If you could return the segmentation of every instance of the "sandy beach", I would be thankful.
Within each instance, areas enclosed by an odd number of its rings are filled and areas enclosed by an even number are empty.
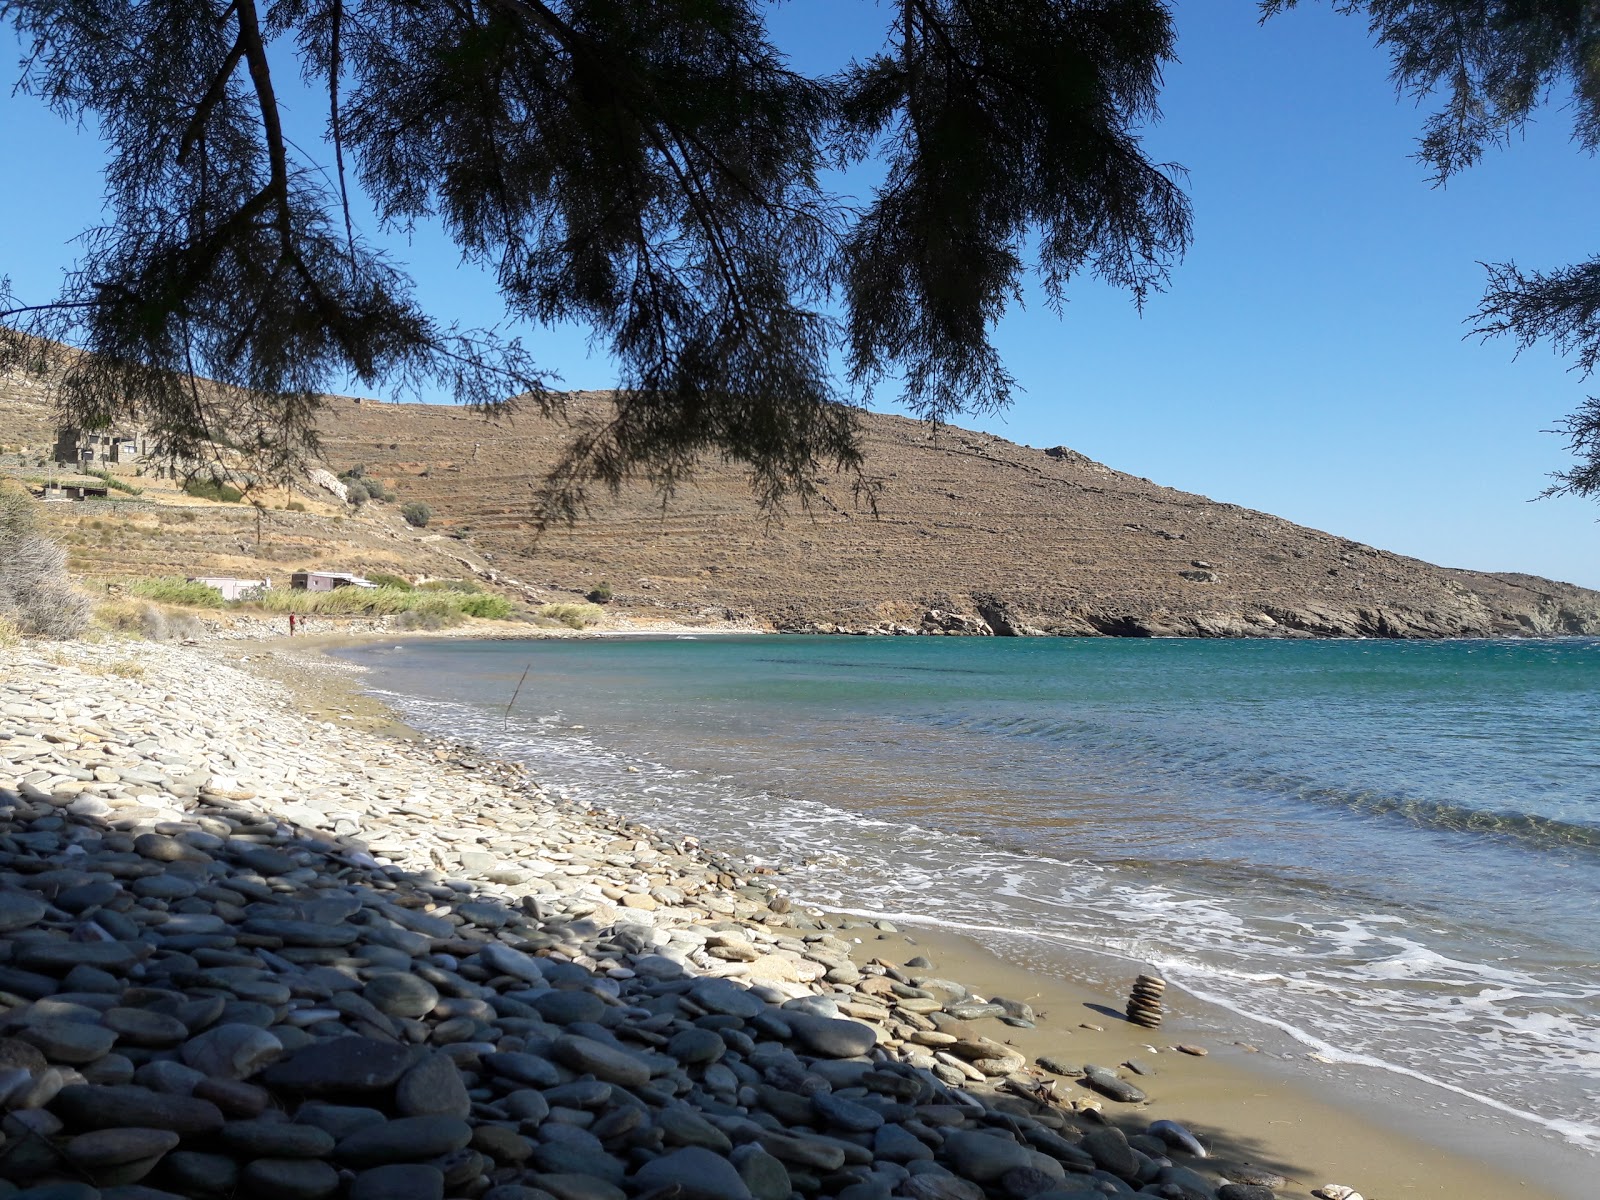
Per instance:
[[[781,1195],[1033,1196],[1133,1193],[1249,1200],[1344,1185],[1369,1198],[1585,1195],[1581,1173],[1534,1163],[1525,1171],[1447,1150],[1313,1093],[1239,1046],[1208,1044],[1186,1054],[1181,1010],[1154,1036],[1119,1017],[1122,998],[1014,967],[952,933],[792,909],[777,878],[698,850],[688,829],[653,831],[565,803],[522,769],[416,734],[360,689],[359,670],[321,655],[346,637],[219,643],[190,647],[108,644],[42,654],[26,648],[0,672],[0,796],[11,808],[4,894],[27,920],[14,928],[4,1024],[43,1056],[7,1087],[7,1136],[44,1139],[52,1153],[0,1154],[0,1176],[25,1184],[65,1171],[115,1200],[217,1194],[178,1185],[206,1162],[251,1195],[378,1197],[371,1172],[404,1167],[409,1195],[531,1200],[546,1196],[780,1195],[771,1161],[786,1169]],[[345,1130],[291,1171],[229,1124],[266,1121],[302,1126],[316,1117],[295,1067],[326,1039],[354,1037],[407,1049],[402,1071],[459,1072],[467,1101],[448,1114],[409,1111],[400,1071],[366,1098],[393,1122],[453,1120],[440,1153],[349,1151]],[[143,1043],[114,1029],[95,1055],[51,1040],[52,1004],[98,1032],[132,1002],[103,971],[59,948],[99,940],[194,1002],[218,987],[184,984],[185,959],[208,954],[253,973],[226,1001],[259,1054],[207,1078],[203,1024]],[[218,1106],[221,1127],[130,1141],[125,1157],[80,1142],[123,1127],[107,1119],[91,1130],[57,1095],[161,1085]],[[233,900],[120,893],[122,883],[151,877],[150,863],[239,897]],[[593,1187],[576,1181],[563,1123],[585,1131],[606,1164]],[[298,920],[349,911],[350,939],[306,946]],[[1149,1098],[1121,1104],[1082,1080],[1085,1063],[1105,1068]],[[1202,1160],[1148,1132],[1154,1120],[1177,1121],[1211,1149]],[[346,1003],[338,974],[363,996],[406,995],[393,1012]],[[633,1093],[579,1104],[571,1091],[589,1077]],[[713,1050],[726,1078],[691,1054],[708,1028],[723,1035]],[[1026,1006],[1020,1025],[984,1012],[994,996]],[[551,1122],[560,1101],[520,1099],[531,1087],[565,1098],[579,1116]],[[688,1166],[706,1164],[691,1149],[721,1160],[719,1192]],[[107,743],[141,764],[89,766]],[[767,1068],[800,1049],[797,1078]],[[69,865],[85,878],[33,886]],[[395,920],[411,937],[372,934]],[[162,941],[175,918],[187,941]],[[92,886],[91,904],[61,890]],[[434,1000],[413,1005],[420,978]]]

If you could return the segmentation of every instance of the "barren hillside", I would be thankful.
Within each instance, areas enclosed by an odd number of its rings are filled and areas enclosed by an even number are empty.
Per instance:
[[[499,570],[550,589],[582,592],[607,580],[622,607],[753,617],[785,629],[870,629],[887,624],[926,631],[1144,635],[1278,635],[1459,636],[1600,632],[1600,593],[1531,577],[1444,569],[1111,470],[1066,449],[1037,450],[978,434],[883,415],[866,418],[867,471],[884,481],[875,516],[855,504],[849,478],[819,479],[824,499],[812,512],[765,523],[739,470],[716,465],[667,503],[642,486],[600,503],[576,528],[534,537],[527,526],[532,497],[567,434],[560,424],[532,417],[491,424],[459,409],[335,401],[323,429],[327,456],[336,470],[359,463],[433,506],[439,527],[462,532]],[[603,398],[573,397],[578,409]]]
[[[492,423],[461,409],[332,398],[323,425],[324,458],[335,473],[359,465],[435,511],[427,530],[410,529],[390,504],[349,510],[312,486],[279,497],[260,515],[247,506],[204,504],[153,483],[147,498],[50,506],[52,523],[71,546],[76,569],[102,576],[226,572],[251,575],[315,567],[433,576],[473,573],[526,600],[543,600],[610,584],[617,608],[642,616],[745,621],[792,630],[1227,636],[1469,636],[1600,632],[1600,593],[1536,578],[1441,568],[1109,469],[1064,448],[1037,450],[979,434],[882,415],[866,417],[867,473],[882,482],[874,513],[856,503],[849,477],[818,478],[822,498],[811,512],[765,521],[739,470],[715,464],[667,503],[645,486],[603,498],[577,527],[533,535],[533,498],[569,435],[565,425],[528,415]],[[52,425],[44,388],[0,378],[0,448],[48,445]],[[570,396],[575,413],[606,403],[602,394]]]

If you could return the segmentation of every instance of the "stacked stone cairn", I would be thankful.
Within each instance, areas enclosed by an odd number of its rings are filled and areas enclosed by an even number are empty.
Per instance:
[[[1162,1023],[1162,1000],[1166,984],[1160,977],[1148,974],[1140,974],[1136,978],[1127,1003],[1126,1016],[1132,1023],[1151,1029],[1159,1028]]]
[[[979,1031],[979,1020],[1031,1021],[1026,1004],[987,1001],[922,969],[851,959],[853,929],[875,937],[872,923],[805,913],[787,903],[766,875],[540,789],[522,770],[453,744],[397,742],[306,720],[261,682],[184,647],[150,648],[152,684],[103,670],[121,651],[86,645],[67,663],[18,654],[0,677],[0,1195],[15,1200],[852,1200],[1094,1200],[1139,1194],[1174,1200],[1271,1200],[1272,1192],[1188,1157],[1135,1115],[1107,1125],[1032,1095],[1039,1078],[1019,1052]]]

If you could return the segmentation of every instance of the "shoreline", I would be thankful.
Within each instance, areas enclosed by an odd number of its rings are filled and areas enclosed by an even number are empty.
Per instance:
[[[1491,1108],[1472,1102],[1474,1131],[1463,1134],[1458,1116],[1430,1114],[1426,1106],[1439,1100],[1438,1084],[1345,1063],[1328,1063],[1298,1041],[1301,1056],[1338,1071],[1355,1070],[1356,1079],[1319,1079],[1290,1056],[1263,1054],[1242,1040],[1227,1044],[1208,1043],[1215,1052],[1198,1060],[1167,1052],[1162,1058],[1183,1063],[1186,1081],[1177,1097],[1228,1116],[1204,1128],[1242,1135],[1245,1143],[1279,1148],[1303,1164],[1302,1194],[1336,1178],[1349,1181],[1367,1196],[1483,1195],[1588,1196],[1592,1158],[1579,1148],[1556,1144],[1539,1147],[1551,1160],[1544,1171],[1527,1171],[1528,1141],[1515,1133],[1523,1120],[1511,1117],[1510,1133],[1489,1126],[1500,1117]],[[823,909],[831,917],[892,918],[927,946],[939,947],[938,968],[952,961],[951,975],[965,981],[1004,978],[1015,992],[1030,988],[1053,998],[1049,1009],[1076,1013],[1077,1023],[1101,1024],[1101,1030],[1078,1030],[1078,1040],[1094,1042],[1067,1050],[1071,1056],[1095,1049],[1110,1067],[1137,1050],[1147,1054],[1150,1037],[1115,1013],[1122,999],[1074,980],[1017,964],[995,953],[971,935],[911,915]],[[358,636],[338,646],[316,647],[315,656],[337,664],[354,694],[377,705],[356,682],[365,668],[329,653],[381,640]],[[1251,1017],[1187,995],[1189,1008],[1208,1013],[1207,1030],[1253,1022]],[[1032,1048],[1029,1058],[1063,1049],[1050,1041],[1071,1031],[1055,1026],[1047,1036],[1030,1031],[1012,1036]],[[1379,1103],[1404,1111],[1404,1129],[1381,1123],[1382,1112],[1367,1111],[1375,1092],[1389,1092]],[[1186,1027],[1181,1018],[1165,1027],[1169,1043]],[[1163,1107],[1162,1088],[1149,1089]],[[1258,1026],[1255,1041],[1272,1035]],[[1331,1172],[1328,1179],[1313,1178],[1318,1170]]]
[[[932,949],[932,974],[975,984],[981,996],[1007,995],[1043,1010],[1035,1029],[1008,1028],[985,1016],[949,1040],[978,1042],[1004,1072],[941,1059],[933,1069],[948,1086],[966,1085],[988,1111],[1079,1138],[1107,1128],[1083,1103],[1095,1095],[1071,1077],[1059,1079],[1060,1104],[1011,1111],[1021,1099],[988,1089],[1025,1073],[1038,1053],[1115,1069],[1130,1055],[1155,1062],[1156,1076],[1121,1075],[1151,1092],[1153,1108],[1094,1099],[1100,1114],[1128,1132],[1146,1156],[1163,1157],[1142,1129],[1152,1117],[1175,1118],[1215,1145],[1210,1161],[1174,1156],[1183,1171],[1253,1163],[1290,1179],[1276,1191],[1297,1198],[1327,1183],[1341,1182],[1376,1200],[1397,1196],[1523,1196],[1537,1200],[1581,1193],[1536,1185],[1461,1155],[1445,1153],[1245,1068],[1219,1047],[1204,1059],[1166,1050],[1184,1027],[1175,1019],[1150,1054],[1144,1032],[1096,1013],[1117,1000],[995,959],[982,947],[949,931],[880,929],[861,917],[793,912],[772,878],[603,810],[582,811],[547,793],[521,765],[499,765],[472,748],[411,730],[358,686],[360,667],[328,657],[330,647],[399,639],[389,630],[366,635],[139,649],[162,673],[158,684],[119,669],[136,644],[92,647],[55,667],[73,706],[126,696],[155,711],[212,712],[235,739],[254,724],[257,740],[227,760],[255,760],[260,779],[214,777],[188,800],[177,790],[147,797],[134,786],[123,808],[117,784],[22,788],[20,806],[46,814],[69,798],[111,800],[78,824],[116,817],[198,850],[218,840],[194,814],[224,802],[224,813],[247,805],[268,816],[275,844],[296,857],[298,873],[335,850],[361,877],[421,889],[432,911],[451,913],[454,879],[470,880],[465,894],[534,915],[525,947],[596,972],[584,993],[613,998],[618,988],[638,988],[646,962],[614,931],[649,928],[690,974],[755,980],[753,960],[776,977],[759,985],[776,1000],[822,993],[849,1018],[874,1021],[891,1061],[935,1061],[917,1048],[949,1043],[907,1041],[922,1006],[887,1009],[891,979],[925,976],[908,961]],[[457,911],[465,920],[447,942],[457,955],[483,949],[475,917]],[[31,655],[30,695],[51,675],[48,662]],[[942,1165],[965,1169],[949,1150],[955,1140],[932,1133]],[[522,1038],[506,1040],[472,1054],[520,1053]],[[510,1159],[479,1155],[507,1173]],[[268,681],[253,700],[247,678]],[[963,1125],[959,1107],[939,1118]],[[538,854],[536,870],[518,858]],[[464,1071],[479,1064],[463,1052]]]

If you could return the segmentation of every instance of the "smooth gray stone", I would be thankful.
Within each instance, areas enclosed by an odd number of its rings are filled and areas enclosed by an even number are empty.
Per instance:
[[[1108,1069],[1090,1064],[1086,1064],[1083,1069],[1085,1082],[1096,1091],[1116,1101],[1123,1103],[1138,1103],[1146,1100],[1147,1096],[1140,1088],[1121,1078]]]
[[[984,1200],[985,1193],[983,1189],[972,1182],[948,1175],[929,1174],[915,1174],[902,1185],[902,1193],[914,1200]]]
[[[76,1166],[88,1172],[100,1171],[159,1157],[178,1146],[181,1137],[174,1131],[144,1127],[123,1127],[91,1131],[72,1138],[64,1147],[65,1156]]]
[[[123,1044],[141,1047],[165,1048],[175,1045],[190,1036],[187,1027],[174,1017],[148,1009],[115,1007],[106,1011],[101,1018],[104,1025],[115,1033]]]
[[[1119,1129],[1112,1127],[1093,1130],[1085,1134],[1078,1146],[1093,1159],[1096,1166],[1123,1179],[1131,1180],[1137,1178],[1140,1160]]]
[[[579,1021],[598,1022],[607,1010],[607,1005],[597,996],[587,991],[549,991],[531,997],[526,1001],[542,1018],[556,1025],[568,1025]]]
[[[231,1021],[201,1033],[184,1044],[180,1053],[185,1064],[212,1078],[238,1080],[249,1078],[280,1058],[285,1050],[281,1041],[263,1027],[238,1021]]]
[[[266,1085],[312,1095],[383,1090],[392,1086],[413,1062],[412,1051],[407,1046],[358,1036],[346,1036],[319,1041],[306,1046],[268,1067],[261,1079]]]
[[[752,1200],[752,1193],[735,1166],[725,1158],[699,1147],[685,1147],[646,1163],[634,1176],[635,1185],[642,1188],[678,1187],[681,1200]]]
[[[884,1124],[884,1117],[872,1108],[820,1091],[811,1097],[812,1108],[830,1125],[853,1133],[871,1132]]]
[[[418,976],[399,972],[381,972],[372,976],[360,994],[379,1011],[390,1017],[419,1018],[429,1013],[439,1001],[439,993],[431,984]]]
[[[555,1040],[552,1050],[553,1056],[560,1063],[575,1071],[592,1074],[598,1078],[627,1087],[638,1087],[648,1083],[651,1076],[650,1064],[636,1054],[575,1034],[565,1034]]]
[[[204,1197],[222,1197],[231,1195],[237,1187],[240,1168],[234,1160],[226,1155],[178,1150],[165,1157],[160,1166],[160,1180],[180,1190],[180,1194]]]
[[[328,1163],[307,1159],[278,1159],[265,1158],[252,1161],[243,1171],[243,1182],[246,1190],[272,1200],[324,1200],[338,1192],[340,1181],[338,1172]]]
[[[57,971],[64,972],[81,964],[116,972],[125,971],[143,958],[150,949],[147,945],[116,941],[77,942],[61,940],[18,942],[13,961],[22,968],[47,972]]]
[[[738,1146],[729,1156],[754,1200],[787,1200],[794,1188],[788,1169],[782,1163],[753,1142]]]
[[[1155,1181],[1162,1189],[1175,1188],[1181,1193],[1185,1200],[1217,1200],[1217,1192],[1212,1182],[1194,1170],[1175,1164],[1161,1167]]]
[[[622,1188],[592,1175],[575,1173],[545,1173],[533,1175],[529,1181],[538,1189],[561,1200],[626,1200],[626,1194]]]
[[[713,1012],[749,1019],[761,1013],[767,1006],[760,998],[729,980],[717,978],[705,978],[697,981],[690,991],[690,996],[696,1003]]]
[[[96,1024],[72,1020],[45,1019],[31,1023],[18,1032],[18,1036],[36,1047],[52,1062],[76,1065],[90,1063],[109,1053],[116,1040],[115,1033]]]
[[[806,1012],[784,1012],[783,1017],[796,1038],[807,1051],[820,1057],[833,1058],[850,1058],[867,1054],[876,1043],[876,1033],[873,1028],[863,1023],[850,1020],[819,1017]]]
[[[695,1146],[726,1154],[731,1150],[732,1144],[728,1135],[693,1110],[685,1108],[669,1108],[661,1111],[657,1117],[657,1123],[664,1133],[669,1144],[680,1146]]]
[[[513,914],[502,905],[476,901],[462,901],[453,906],[455,912],[470,924],[484,929],[495,930],[502,928],[509,923]]]
[[[49,1107],[70,1126],[87,1130],[132,1126],[170,1130],[184,1135],[212,1133],[224,1126],[222,1111],[212,1102],[190,1096],[168,1094],[133,1085],[101,1086],[74,1084],[61,1089]]]
[[[502,1102],[507,1113],[526,1124],[541,1124],[550,1115],[550,1105],[543,1093],[532,1089],[520,1089],[507,1095]]]
[[[455,1117],[436,1115],[398,1119],[361,1129],[339,1141],[334,1156],[341,1164],[357,1168],[375,1167],[392,1163],[419,1162],[440,1157],[467,1147],[471,1137],[471,1128],[465,1121]]]
[[[540,964],[547,960],[540,960],[498,942],[490,942],[477,955],[491,969],[500,974],[510,975],[532,983],[544,982],[545,976]]]
[[[1227,1183],[1217,1189],[1216,1194],[1219,1200],[1277,1200],[1276,1195],[1270,1187],[1255,1184]]]
[[[336,1141],[333,1135],[312,1125],[259,1119],[228,1122],[221,1131],[221,1141],[242,1159],[261,1158],[322,1158],[333,1152]]]
[[[418,1116],[439,1114],[465,1118],[471,1113],[471,1101],[459,1069],[453,1060],[443,1053],[434,1053],[426,1056],[404,1073],[397,1086],[395,1108],[403,1116]]]
[[[727,1052],[727,1043],[715,1031],[691,1027],[673,1035],[666,1048],[666,1054],[687,1066],[713,1062],[721,1058]]]
[[[349,1200],[443,1200],[445,1185],[444,1174],[434,1166],[422,1164],[391,1164],[362,1171],[355,1176],[349,1192]]]
[[[952,1130],[945,1135],[941,1156],[962,1177],[981,1183],[988,1183],[998,1179],[1013,1168],[1032,1166],[1036,1152],[1006,1137],[964,1130]]]
[[[335,948],[348,945],[358,939],[360,931],[357,927],[346,925],[332,925],[288,919],[252,918],[245,921],[243,925],[244,932],[280,939],[285,945],[318,948]]]
[[[268,877],[286,874],[299,866],[291,856],[278,850],[243,841],[229,842],[227,849],[238,862],[261,875]]]
[[[597,1153],[590,1147],[559,1142],[538,1144],[533,1147],[531,1162],[542,1172],[554,1175],[587,1175],[614,1185],[620,1185],[625,1178],[626,1168],[622,1161],[607,1153]]]
[[[336,1105],[312,1102],[301,1106],[296,1115],[296,1122],[324,1130],[338,1141],[364,1128],[383,1123],[390,1119],[383,1111],[374,1108]]]
[[[920,1160],[930,1160],[934,1158],[933,1149],[901,1125],[891,1123],[883,1125],[874,1132],[873,1145],[875,1158],[891,1162],[905,1163]]]
[[[554,1087],[561,1082],[561,1073],[554,1063],[535,1055],[522,1052],[501,1052],[486,1056],[482,1061],[485,1067],[492,1075],[540,1088]]]

